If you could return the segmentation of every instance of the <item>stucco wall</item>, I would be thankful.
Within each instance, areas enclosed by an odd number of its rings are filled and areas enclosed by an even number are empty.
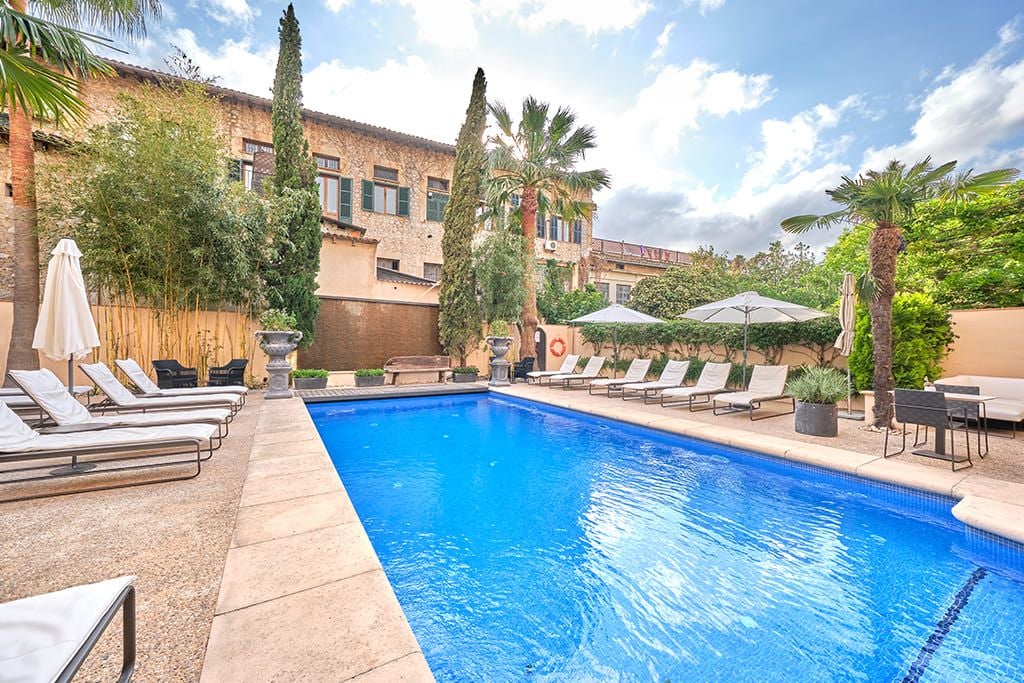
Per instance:
[[[952,351],[943,364],[943,375],[950,376],[962,374],[1024,378],[1024,307],[1015,308],[951,311],[956,336]]]
[[[438,304],[438,287],[381,280],[376,277],[376,245],[362,241],[339,237],[324,237],[321,250],[321,266],[317,277],[318,295],[326,297],[356,298],[434,304]]]

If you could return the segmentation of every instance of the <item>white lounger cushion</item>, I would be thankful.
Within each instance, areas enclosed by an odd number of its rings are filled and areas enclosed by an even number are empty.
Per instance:
[[[0,680],[22,683],[48,683],[56,679],[67,667],[110,608],[116,604],[121,594],[134,580],[135,576],[125,576],[96,583],[80,586],[0,604]]]
[[[664,389],[679,386],[684,381],[689,365],[689,361],[681,361],[669,360],[666,365],[658,380],[649,382],[642,382],[622,385],[624,389],[629,389],[638,391]]]
[[[598,379],[591,382],[591,386],[601,387],[602,386],[613,386],[623,384],[633,383],[642,381],[646,375],[652,361],[649,359],[641,359],[637,358],[632,360],[630,365],[624,377],[616,379],[611,378],[607,379]]]
[[[577,373],[557,374],[550,377],[550,382],[559,381],[570,378],[583,379],[597,377],[602,369],[605,361],[605,357],[599,357],[595,356],[590,358],[581,373]]]
[[[101,363],[94,364],[83,364],[79,366],[96,384],[103,393],[118,407],[137,408],[158,408],[162,406],[181,407],[185,404],[198,407],[222,405],[226,403],[237,405],[241,400],[241,396],[237,394],[210,394],[193,396],[140,398],[128,391],[113,374],[105,364]]]
[[[549,377],[554,375],[570,373],[575,367],[579,360],[579,355],[573,355],[571,354],[566,356],[561,366],[558,370],[552,371],[547,370],[543,371],[529,371],[526,376],[535,378],[540,377]]]
[[[230,410],[226,408],[212,408],[189,411],[166,411],[155,414],[140,414],[105,416],[94,416],[79,401],[72,397],[56,375],[46,369],[35,371],[13,370],[9,373],[36,403],[60,426],[95,424],[98,423],[110,426],[148,426],[202,422],[221,422],[230,417]]]
[[[5,387],[0,389],[0,398],[11,396],[25,396],[24,392],[19,388],[15,387]],[[84,385],[73,385],[73,393],[76,395],[88,394],[92,391],[92,387]],[[65,391],[67,391],[66,384],[65,386]]]
[[[935,383],[973,386],[977,386],[982,395],[996,396],[996,399],[985,402],[986,418],[1016,422],[1024,421],[1024,379],[1003,377],[962,375],[939,380]]]
[[[116,359],[115,364],[128,376],[138,389],[148,395],[161,396],[181,396],[218,393],[229,393],[246,394],[248,390],[246,387],[234,385],[220,387],[216,386],[169,389],[162,389],[152,381],[142,368],[132,359]]]
[[[725,403],[738,406],[749,406],[754,401],[780,397],[784,395],[786,382],[788,375],[788,365],[770,366],[754,365],[747,391],[720,394],[715,399],[715,403]]]
[[[713,363],[706,363],[696,384],[692,387],[683,387],[667,389],[662,392],[663,397],[687,398],[698,395],[722,391],[726,387],[732,363]]]

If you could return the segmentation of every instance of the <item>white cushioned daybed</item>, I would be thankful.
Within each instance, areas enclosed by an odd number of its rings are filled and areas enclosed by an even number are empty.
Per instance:
[[[980,394],[998,397],[985,402],[986,417],[991,420],[1000,420],[1013,423],[1016,431],[1016,425],[1024,420],[1024,378],[1013,378],[972,375],[958,375],[937,380],[935,384],[948,384],[980,387]]]

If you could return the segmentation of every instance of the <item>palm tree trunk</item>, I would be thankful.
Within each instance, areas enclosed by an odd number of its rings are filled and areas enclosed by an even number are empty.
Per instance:
[[[893,365],[892,304],[895,288],[896,263],[901,237],[900,227],[891,223],[879,222],[871,233],[869,244],[870,271],[875,287],[874,295],[869,302],[873,348],[874,366],[873,386],[875,399],[872,425],[877,428],[890,428],[892,399],[890,392],[894,387]]]
[[[532,355],[535,344],[535,337],[539,322],[537,307],[536,284],[536,257],[535,252],[536,230],[536,219],[538,204],[536,188],[528,186],[523,191],[520,205],[522,229],[525,240],[524,252],[525,264],[524,280],[525,298],[521,315],[520,355],[523,357]]]
[[[39,312],[40,294],[39,246],[36,225],[36,205],[33,138],[31,113],[12,104],[10,108],[9,147],[13,193],[12,221],[14,230],[13,243],[14,270],[13,304],[13,318],[10,343],[6,360],[6,369],[39,369],[38,353],[31,347]],[[26,11],[26,0],[10,0],[11,8],[22,13]]]

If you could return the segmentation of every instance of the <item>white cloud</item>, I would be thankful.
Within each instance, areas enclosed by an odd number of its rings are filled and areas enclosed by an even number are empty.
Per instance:
[[[254,17],[259,15],[259,10],[251,6],[247,0],[206,0],[202,6],[209,15],[221,23],[229,24],[239,22],[249,23]],[[201,5],[196,0],[190,0],[189,7],[196,8]]]
[[[197,64],[204,75],[210,77],[219,77],[218,85],[269,98],[277,60],[277,45],[261,48],[255,48],[249,38],[237,41],[228,39],[213,51],[207,50],[198,44],[195,34],[189,29],[178,29],[168,37],[168,41],[178,46]],[[162,68],[160,64],[155,68]]]
[[[704,15],[704,14],[718,9],[724,5],[725,0],[684,0],[685,5],[690,6],[694,4],[698,4],[700,14]]]
[[[418,39],[424,43],[448,49],[466,49],[475,47],[479,39],[474,17],[475,7],[471,0],[400,0],[402,5],[412,10],[414,22],[416,26]]]
[[[996,155],[995,149],[1002,141],[1024,133],[1024,60],[1006,64],[1004,60],[1007,47],[1021,38],[1017,22],[1012,22],[1000,28],[998,44],[974,63],[959,71],[948,66],[936,81],[936,86],[919,103],[919,115],[911,130],[911,137],[903,142],[881,148],[870,148],[864,153],[863,168],[879,168],[894,158],[911,163],[930,155],[939,163],[955,159],[964,164]]]
[[[675,22],[669,22],[663,29],[657,38],[655,50],[650,54],[650,60],[654,61],[663,57],[670,42],[672,33],[675,27]]]
[[[334,13],[338,13],[351,4],[351,0],[325,0],[325,4],[328,10]]]
[[[647,0],[543,0],[534,4],[533,11],[521,19],[522,26],[533,31],[540,31],[557,24],[567,23],[581,28],[589,35],[606,31],[617,32],[634,27],[645,16],[652,6]]]

